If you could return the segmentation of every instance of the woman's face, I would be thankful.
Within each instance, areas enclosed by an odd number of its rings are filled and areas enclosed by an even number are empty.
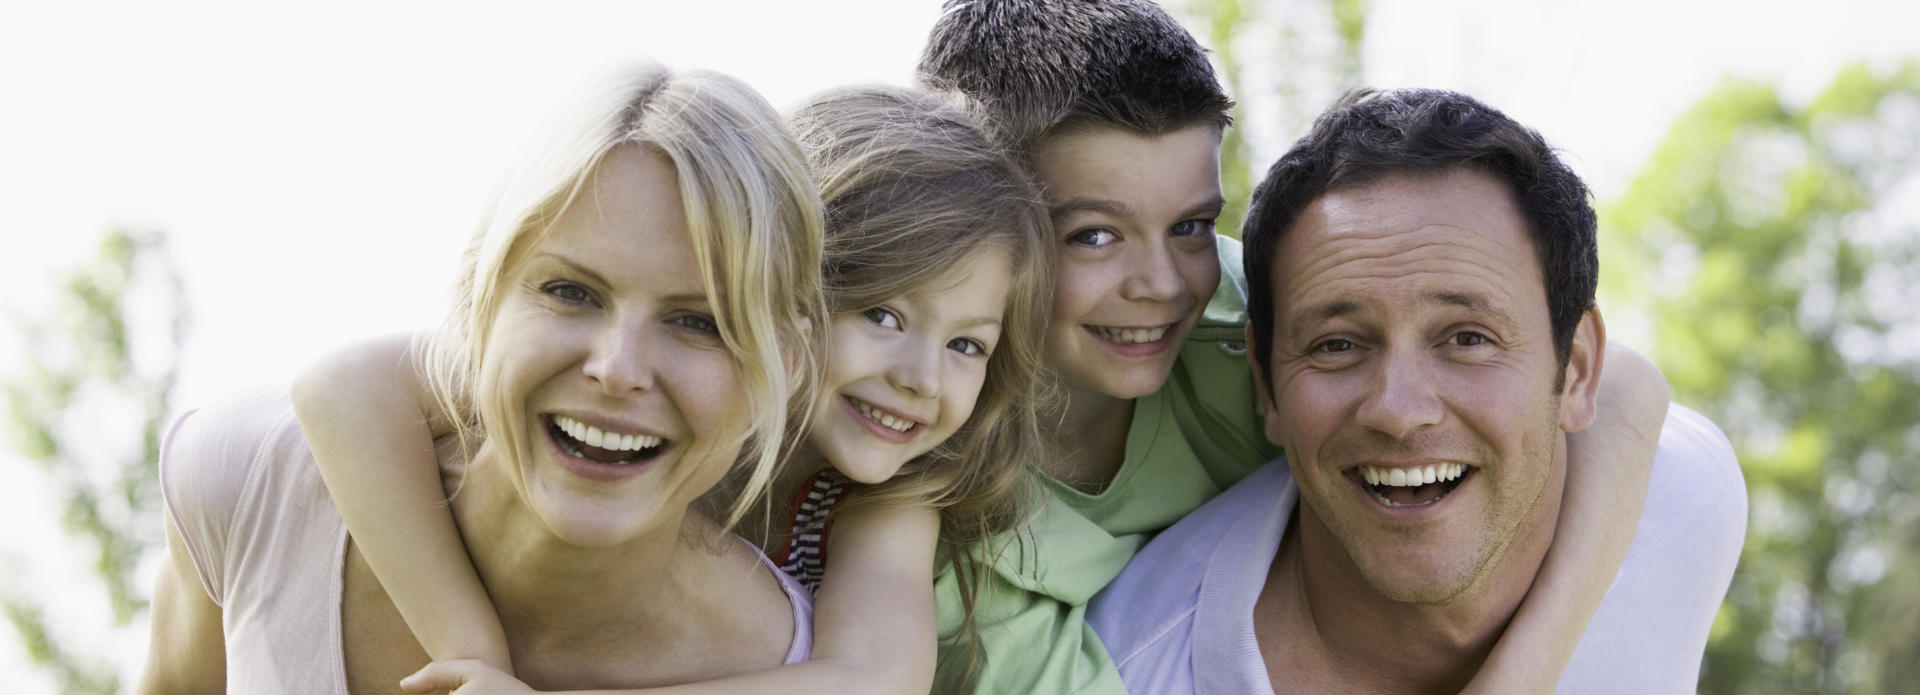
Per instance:
[[[910,292],[862,310],[843,314],[832,320],[825,376],[808,442],[845,476],[864,483],[877,483],[892,477],[903,463],[929,451],[952,435],[970,417],[986,375],[988,361],[1000,338],[1011,278],[1011,258],[1002,250],[978,252],[962,264]]]
[[[736,456],[749,418],[735,360],[720,340],[687,232],[672,164],[659,155],[635,146],[623,146],[611,152],[547,237],[524,251],[523,260],[501,281],[499,305],[483,359],[478,397],[506,404],[499,426],[521,431],[525,443],[510,474],[529,507],[557,536],[576,545],[603,546],[653,532],[676,533],[689,503],[717,483]]]

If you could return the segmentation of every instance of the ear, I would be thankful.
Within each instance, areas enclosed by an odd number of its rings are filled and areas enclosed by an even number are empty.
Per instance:
[[[1585,312],[1576,328],[1570,349],[1560,396],[1560,426],[1563,431],[1573,432],[1585,429],[1594,421],[1596,414],[1596,401],[1605,354],[1605,329],[1603,320],[1597,307]]]
[[[1278,427],[1282,422],[1275,403],[1273,385],[1255,357],[1258,347],[1258,341],[1250,322],[1244,329],[1245,341],[1247,348],[1246,354],[1264,422],[1264,432],[1270,443],[1280,446],[1285,446],[1280,440]],[[1269,363],[1273,357],[1269,353]]]

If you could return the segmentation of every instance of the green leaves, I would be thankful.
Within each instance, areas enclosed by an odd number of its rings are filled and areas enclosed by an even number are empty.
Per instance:
[[[1769,85],[1728,80],[1679,118],[1627,193],[1602,209],[1603,286],[1610,305],[1633,305],[1653,315],[1653,357],[1667,372],[1676,401],[1701,408],[1727,431],[1742,459],[1753,504],[1748,543],[1728,603],[1714,629],[1701,686],[1703,692],[1879,692],[1895,682],[1875,666],[1920,647],[1920,622],[1885,625],[1880,616],[1920,613],[1920,596],[1907,589],[1920,580],[1911,506],[1920,489],[1910,463],[1920,452],[1920,343],[1920,315],[1904,279],[1920,276],[1920,227],[1891,210],[1912,210],[1920,191],[1920,62],[1886,72],[1850,65],[1823,94],[1805,105],[1791,104]]]

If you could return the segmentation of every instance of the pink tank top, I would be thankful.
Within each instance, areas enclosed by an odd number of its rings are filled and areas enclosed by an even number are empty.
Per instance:
[[[284,391],[235,400],[181,416],[168,432],[159,466],[162,493],[171,519],[185,543],[206,593],[222,610],[228,693],[313,692],[347,695],[340,619],[347,532],[327,494]],[[762,564],[777,577],[792,607],[795,629],[786,664],[808,660],[811,649],[811,598],[806,590],[762,556]]]

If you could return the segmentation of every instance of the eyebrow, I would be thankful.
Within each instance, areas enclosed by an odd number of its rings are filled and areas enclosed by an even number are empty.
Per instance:
[[[1179,216],[1182,220],[1205,215],[1218,216],[1224,207],[1224,198],[1220,196],[1213,196],[1189,208]]]
[[[1116,216],[1131,216],[1135,214],[1132,207],[1120,201],[1082,197],[1066,199],[1052,206],[1049,211],[1053,216],[1064,216],[1089,211],[1100,212]],[[1224,206],[1224,198],[1220,196],[1212,196],[1191,206],[1178,216],[1183,219],[1208,214],[1218,215]]]
[[[613,287],[611,283],[593,269],[562,254],[551,251],[542,251],[537,254],[537,258],[543,258],[564,266],[572,272],[580,274],[590,283],[603,287]],[[694,303],[707,304],[711,303],[705,291],[697,292],[661,295],[661,299],[670,303]]]
[[[1476,293],[1451,290],[1437,290],[1423,293],[1420,298],[1422,302],[1462,307],[1474,315],[1504,328],[1512,325],[1512,319],[1506,312],[1496,309],[1483,296]],[[1360,304],[1351,300],[1337,299],[1308,307],[1295,314],[1295,319],[1288,322],[1290,335],[1310,329],[1332,320],[1360,312],[1362,308]]]
[[[1334,300],[1305,308],[1296,314],[1294,319],[1287,322],[1289,336],[1293,335],[1316,327],[1334,319],[1358,312],[1361,308],[1358,303],[1347,300]]]
[[[1121,202],[1112,200],[1083,197],[1075,197],[1060,202],[1050,207],[1049,214],[1056,217],[1066,216],[1088,211],[1105,213],[1112,216],[1123,217],[1133,216],[1134,212],[1131,206]]]

